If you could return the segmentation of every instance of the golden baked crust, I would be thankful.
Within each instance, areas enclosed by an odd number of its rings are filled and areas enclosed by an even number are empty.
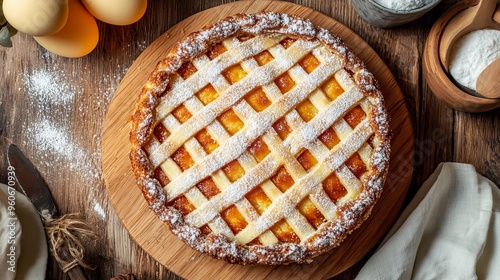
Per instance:
[[[131,149],[130,157],[137,183],[150,207],[177,236],[192,248],[231,263],[272,265],[309,262],[316,256],[337,246],[366,219],[382,191],[389,164],[390,144],[388,117],[378,83],[359,58],[348,49],[341,39],[303,19],[283,14],[269,12],[256,14],[238,14],[212,24],[190,35],[175,45],[166,57],[160,61],[139,95],[133,115],[130,137]],[[214,97],[205,100],[201,88],[207,89],[201,75],[210,76],[209,72],[198,74],[196,83],[203,83],[191,92],[188,86],[172,89],[179,80],[183,81],[198,70],[192,62],[202,56],[206,61],[214,59],[226,50],[222,43],[231,44],[232,39],[240,49],[232,56],[253,57],[262,66],[258,56],[263,53],[255,45],[282,44],[276,52],[297,56],[299,61],[285,58],[275,63],[277,67],[284,67],[285,73],[300,63],[300,68],[286,77],[270,75],[282,96],[270,98],[254,93],[256,86],[247,81],[240,87],[233,87],[221,98],[230,100],[235,88],[248,89],[225,106],[206,109]],[[323,71],[313,69],[320,66],[333,72],[324,74],[328,81],[341,80],[344,91],[337,96],[327,99],[327,82],[321,82],[319,94],[309,92],[299,100],[301,89],[291,90],[295,83],[292,77],[305,76],[310,72],[319,77]],[[198,127],[206,119],[227,130],[223,133],[227,139],[240,139],[239,148],[212,140],[210,131],[204,131],[207,126]],[[240,67],[241,61],[230,61],[222,69],[228,84],[237,83],[243,77],[231,77],[247,73]],[[312,77],[301,82],[305,88],[319,78]],[[282,108],[286,114],[275,116],[270,108]],[[317,113],[314,105],[324,99],[325,106]],[[196,106],[207,115],[199,116],[191,113]],[[165,126],[181,128],[171,134]],[[325,49],[329,51],[323,59],[317,59]],[[338,138],[335,132],[342,131],[349,132]],[[250,157],[246,166],[241,158],[245,156]],[[270,65],[264,73],[276,72]],[[194,146],[201,146],[206,151],[195,151]],[[345,189],[335,189],[341,180]],[[226,181],[223,187],[212,182]],[[229,71],[235,64],[242,69]],[[185,144],[194,137],[197,143]],[[296,49],[282,50],[296,44]],[[179,177],[171,179],[165,172]],[[330,62],[339,69],[331,70]],[[285,228],[272,228],[280,223]],[[293,131],[290,137],[281,135]],[[256,40],[245,45],[245,40]],[[235,104],[243,99],[248,102]],[[281,102],[279,107],[270,105]],[[335,138],[335,144],[327,144]],[[292,110],[284,109],[290,104]],[[225,64],[221,55],[220,64]],[[206,178],[211,182],[204,184]]]

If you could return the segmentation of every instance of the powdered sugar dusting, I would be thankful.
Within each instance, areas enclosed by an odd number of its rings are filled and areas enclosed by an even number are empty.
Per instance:
[[[35,135],[33,140],[37,143],[37,148],[46,155],[52,152],[70,161],[74,158],[77,159],[81,159],[70,163],[69,167],[72,171],[76,171],[80,169],[81,162],[85,162],[89,161],[88,155],[86,153],[79,145],[73,143],[67,131],[53,123],[47,120],[43,120],[33,125],[37,129],[27,130]]]
[[[105,211],[102,206],[98,202],[94,200],[93,202],[94,208],[93,208],[94,210],[99,216],[102,220],[106,220],[106,218],[107,216]]]
[[[69,168],[73,171],[80,170],[84,182],[91,182],[101,177],[100,164],[100,151],[89,152],[82,148],[78,143],[84,139],[75,139],[75,134],[69,132],[73,130],[68,120],[70,116],[75,97],[85,93],[85,89],[72,82],[75,77],[64,72],[56,64],[52,70],[38,70],[31,72],[25,72],[23,76],[23,83],[31,104],[35,110],[31,113],[39,115],[40,122],[25,124],[25,131],[28,136],[25,144],[35,147],[41,154],[41,158],[46,164],[51,166],[54,159],[48,159],[55,155],[65,161],[69,162]],[[114,83],[114,86],[108,88],[94,100],[93,108],[100,108],[109,104],[113,92],[121,76],[112,78],[107,75],[102,77],[102,83],[107,84]],[[92,141],[100,148],[100,134],[93,135]],[[83,114],[85,104],[80,104],[77,108]]]
[[[65,81],[63,79],[57,72],[42,70],[37,70],[32,73],[24,73],[23,82],[31,101],[42,105],[49,102],[53,104],[62,105],[67,104],[73,100],[74,95],[80,92],[75,92],[75,88]]]

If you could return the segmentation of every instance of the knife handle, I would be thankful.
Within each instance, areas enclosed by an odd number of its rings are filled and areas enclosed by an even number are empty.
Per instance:
[[[72,268],[66,272],[71,280],[85,280],[89,279],[85,273],[84,269],[79,265],[77,265]],[[58,250],[62,259],[66,261],[68,261],[72,259],[72,258],[69,251],[67,246],[63,245],[61,245]]]

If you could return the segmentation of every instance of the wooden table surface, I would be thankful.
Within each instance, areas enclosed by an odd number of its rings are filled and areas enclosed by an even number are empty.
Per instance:
[[[130,26],[120,27],[99,23],[100,41],[96,49],[86,57],[75,59],[62,58],[46,51],[27,35],[19,34],[13,38],[14,49],[0,48],[0,80],[0,182],[7,182],[7,163],[4,151],[7,144],[16,143],[35,164],[49,185],[60,212],[65,213],[80,212],[82,216],[100,236],[99,240],[86,242],[87,261],[96,268],[88,273],[91,279],[108,279],[119,274],[133,273],[140,279],[180,279],[149,256],[131,239],[111,207],[102,176],[101,161],[101,131],[107,109],[116,88],[133,61],[147,46],[168,29],[187,17],[205,9],[232,1],[218,0],[200,1],[188,0],[170,1],[149,1],[147,13],[140,21]],[[386,30],[370,26],[359,17],[349,1],[297,0],[292,2],[312,8],[334,18],[350,28],[373,47],[390,68],[402,89],[410,112],[415,133],[415,170],[407,200],[411,198],[440,162],[451,161],[473,164],[478,172],[500,185],[500,109],[480,114],[465,113],[448,108],[434,97],[423,78],[421,59],[426,37],[432,25],[443,12],[457,1],[445,0],[429,13],[416,21],[398,28]],[[47,279],[67,279],[50,257],[47,272]],[[334,279],[354,279],[367,257]]]

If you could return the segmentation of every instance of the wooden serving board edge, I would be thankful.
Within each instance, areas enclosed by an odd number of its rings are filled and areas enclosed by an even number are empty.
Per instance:
[[[240,1],[212,8],[189,17],[167,31],[154,42],[141,54],[130,68],[117,89],[110,106],[104,123],[102,152],[103,158],[103,171],[108,193],[114,210],[133,239],[150,255],[173,272],[187,279],[201,279],[209,277],[226,278],[237,277],[285,279],[321,279],[333,276],[345,270],[361,259],[386,233],[397,217],[410,183],[413,170],[413,133],[412,126],[402,93],[390,71],[373,49],[356,34],[340,23],[312,9],[295,4],[277,1]],[[212,21],[241,12],[255,12],[270,11],[284,12],[311,19],[314,24],[326,28],[343,39],[350,48],[362,59],[380,82],[392,120],[391,127],[393,134],[391,165],[384,193],[372,212],[371,217],[340,246],[329,253],[318,257],[312,264],[268,267],[262,266],[251,267],[228,264],[199,253],[189,248],[175,237],[170,232],[148,208],[135,182],[128,158],[129,146],[128,140],[129,126],[129,118],[135,104],[136,97],[149,74],[161,57],[165,56],[172,44],[193,31]]]

